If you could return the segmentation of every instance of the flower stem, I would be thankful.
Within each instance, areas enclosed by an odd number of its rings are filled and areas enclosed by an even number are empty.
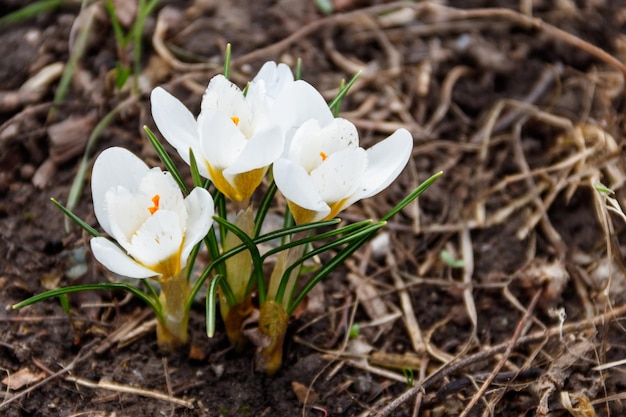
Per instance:
[[[185,268],[176,275],[161,281],[161,288],[160,299],[162,307],[162,320],[159,320],[157,326],[157,344],[162,351],[171,352],[186,344],[188,339],[188,324],[189,312],[185,307],[190,291],[190,286],[186,277],[187,275]]]
[[[292,294],[299,276],[300,268],[294,268],[287,277],[283,277],[286,270],[303,256],[307,244],[303,244],[283,251],[279,253],[270,280],[267,300],[273,300],[279,303],[286,310],[292,297]],[[292,241],[300,240],[306,238],[310,232],[304,231],[294,234]]]
[[[235,300],[235,304],[231,305],[227,300],[221,288],[217,289],[220,296],[220,312],[224,321],[228,338],[237,351],[241,351],[245,345],[247,340],[242,331],[243,323],[253,311],[251,295],[248,290],[252,269],[252,254],[248,251],[243,251],[225,261],[226,271],[226,280]],[[253,208],[249,206],[238,214],[232,223],[248,236],[253,234],[255,226]],[[226,236],[224,250],[227,251],[242,244],[242,240],[230,231]]]
[[[284,308],[278,303],[269,299],[260,306],[259,331],[267,338],[266,342],[257,354],[256,361],[257,368],[270,376],[274,375],[278,370],[282,364],[283,344],[288,323],[288,316]]]

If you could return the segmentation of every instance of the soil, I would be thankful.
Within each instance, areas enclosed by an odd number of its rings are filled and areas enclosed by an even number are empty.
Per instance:
[[[625,219],[620,209],[626,206],[625,113],[626,5],[610,0],[456,1],[390,3],[385,1],[333,0],[334,12],[325,16],[313,1],[162,1],[145,20],[138,95],[115,88],[114,67],[132,60],[132,49],[117,47],[111,21],[101,1],[81,11],[79,2],[70,1],[17,22],[0,23],[0,364],[0,414],[7,416],[459,416],[623,416],[626,384],[622,369],[626,348],[626,333],[621,322],[626,314]],[[440,170],[445,173],[420,199],[391,220],[377,242],[367,245],[317,287],[288,328],[283,368],[272,378],[254,370],[253,351],[232,352],[220,323],[212,339],[204,334],[204,299],[193,305],[190,322],[191,342],[184,350],[166,355],[157,349],[152,314],[139,300],[117,292],[85,292],[70,296],[71,321],[55,299],[15,311],[11,305],[48,289],[114,279],[88,253],[88,236],[67,222],[49,198],[66,202],[91,132],[112,109],[119,109],[86,154],[88,162],[103,149],[115,145],[128,147],[152,165],[159,163],[141,127],[152,126],[148,98],[151,88],[165,84],[197,114],[201,95],[210,77],[222,71],[225,43],[232,43],[232,79],[241,86],[269,59],[294,64],[302,58],[302,77],[332,99],[340,82],[364,71],[342,104],[342,115],[357,124],[366,149],[401,126],[409,129],[415,138],[414,159],[389,189],[344,211],[342,218],[349,221],[381,217],[419,183]],[[65,96],[50,113],[62,79],[58,65],[69,65],[85,30],[89,35]],[[97,229],[87,179],[73,212]],[[116,2],[122,27],[133,20],[133,2]],[[27,2],[3,0],[0,9],[5,16]],[[32,88],[33,79],[44,68],[50,71]],[[613,190],[613,195],[596,190],[599,183]]]

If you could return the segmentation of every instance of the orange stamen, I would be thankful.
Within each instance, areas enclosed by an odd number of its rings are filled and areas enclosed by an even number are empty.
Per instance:
[[[240,119],[240,118],[236,116],[232,116],[234,117],[231,117],[231,119],[236,126],[238,126]]]
[[[327,159],[328,155],[323,152],[320,152],[320,156],[322,159],[322,161],[325,161]]]
[[[149,211],[152,216],[159,208],[160,196],[157,194],[152,197],[153,206],[148,208]]]

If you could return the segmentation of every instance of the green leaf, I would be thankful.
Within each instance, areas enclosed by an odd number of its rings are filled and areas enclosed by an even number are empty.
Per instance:
[[[211,256],[212,261],[205,269],[192,288],[188,302],[189,309],[191,304],[206,280],[214,269],[220,270],[225,260],[247,249],[245,244],[240,245],[220,255],[215,236],[211,237],[211,232],[205,240]],[[265,234],[253,240],[255,245],[283,237],[290,234],[306,231],[319,227],[328,226],[339,223],[340,219],[331,219],[331,220],[296,226],[286,229]],[[222,280],[220,284],[230,306],[234,306],[236,302],[235,298],[227,284],[226,280]],[[220,272],[220,275],[225,276],[225,274]]]
[[[61,288],[44,292],[45,293],[38,294],[12,306],[13,309],[19,309],[51,298],[65,296],[72,293],[84,291],[97,290],[122,290],[130,292],[146,303],[155,313],[160,320],[163,320],[162,310],[159,301],[151,298],[139,289],[131,285],[123,283],[101,283],[97,284],[90,284]]]
[[[272,180],[265,194],[262,199],[256,214],[255,219],[255,227],[253,237],[257,237],[260,233],[268,211],[277,190],[277,187],[274,181]]]
[[[69,90],[75,72],[79,62],[82,58],[86,50],[89,35],[92,29],[96,14],[96,9],[92,8],[83,8],[81,11],[82,25],[79,25],[79,29],[68,60],[66,64],[62,75],[54,95],[53,102],[55,105],[62,102],[65,98]],[[53,120],[57,109],[54,105],[50,110],[47,117],[48,121]]]
[[[163,163],[167,171],[169,171],[179,186],[184,195],[188,195],[189,191],[183,180],[181,175],[170,156],[157,138],[151,130],[146,126],[144,126],[144,130],[147,135],[149,140],[153,146],[156,152]]]
[[[59,300],[61,307],[66,314],[71,320],[71,310],[69,300],[67,296],[67,294],[63,294],[59,296]]]
[[[227,43],[225,51],[224,70],[224,74],[223,74],[226,79],[230,79],[231,56],[231,44]]]
[[[350,243],[340,251],[321,268],[314,277],[305,284],[299,295],[288,304],[287,313],[290,316],[298,305],[304,298],[312,288],[349,257],[365,243],[381,227],[391,218],[422,193],[444,173],[438,172],[429,178],[421,184],[383,217],[380,221],[372,225],[370,230],[356,232],[359,234],[358,238]]]
[[[330,15],[333,13],[334,9],[333,4],[331,0],[315,0],[315,3],[317,7],[322,13],[326,15]]]
[[[192,149],[190,147],[189,151],[190,163],[190,168],[192,179],[193,182],[196,187],[203,187],[203,185],[204,181],[203,181],[198,169],[197,160],[196,162],[195,156]]]
[[[55,199],[51,197],[51,202],[57,206],[67,216],[82,228],[88,233],[94,237],[101,237],[102,235],[96,230],[89,225],[77,216]]]
[[[137,16],[131,29],[133,44],[133,59],[134,75],[133,90],[135,95],[139,96],[139,80],[141,73],[141,69],[143,46],[143,35],[146,18],[152,13],[159,2],[159,0],[151,0],[146,3],[146,0],[139,0]]]
[[[355,241],[358,245],[354,250],[350,251],[348,255],[344,257],[340,256],[346,248],[341,251],[320,269],[313,279],[317,283],[332,271],[336,267],[341,263],[335,261],[338,259],[345,260],[349,256],[378,230],[386,224],[386,222],[381,221],[372,224],[346,236],[344,236],[318,248],[312,250],[300,258],[290,266],[286,268],[282,278],[277,292],[275,301],[282,304],[284,296],[291,297],[291,294],[284,294],[288,280],[293,270],[298,267],[307,260],[315,256],[342,245]],[[290,300],[287,300],[287,312],[290,316],[295,306],[292,307]],[[349,249],[354,243],[347,246]],[[333,267],[329,269],[329,265]],[[311,287],[306,291],[310,291]]]
[[[259,302],[262,303],[265,299],[266,294],[265,291],[265,283],[264,279],[262,259],[257,246],[253,240],[242,230],[238,227],[224,219],[216,216],[214,216],[214,220],[223,228],[225,228],[236,235],[244,244],[250,253],[253,264],[253,274],[256,279]]]
[[[340,265],[366,242],[376,230],[374,230],[351,243],[341,250],[326,263],[322,267],[316,274],[316,275],[307,282],[296,298],[290,301],[287,309],[286,309],[288,316],[291,316],[298,305],[302,301],[315,285],[316,285],[336,268]]]
[[[605,194],[611,195],[615,193],[613,190],[607,187],[600,183],[596,183],[598,184],[594,184],[594,188],[598,191]]]
[[[412,368],[408,367],[404,367],[406,368],[402,368],[402,372],[406,379],[407,384],[409,387],[413,387],[414,383],[414,376]]]
[[[340,90],[337,96],[333,99],[329,105],[329,107],[333,113],[338,112],[340,106],[343,99],[349,90],[360,76],[362,73],[362,71],[358,71],[346,85],[342,88]]]
[[[380,219],[386,221],[390,219],[399,212],[432,185],[444,172],[440,171],[430,177],[421,184],[391,210],[387,214]]]
[[[210,282],[207,290],[206,299],[206,332],[208,337],[211,338],[213,337],[215,332],[216,314],[217,309],[216,305],[217,297],[218,297],[217,292],[218,285],[221,281],[225,281],[221,275],[216,275]]]
[[[357,339],[360,333],[360,328],[359,324],[356,323],[352,325],[349,330],[349,338],[351,339]]]
[[[463,268],[465,265],[464,261],[462,260],[455,259],[451,253],[446,250],[442,250],[440,253],[440,257],[444,263],[453,268]]]
[[[129,39],[125,33],[117,16],[115,12],[115,6],[112,0],[105,1],[105,6],[110,19],[113,30],[118,48],[119,50],[123,49],[127,46]],[[119,65],[120,63],[116,63]]]
[[[358,232],[358,230],[372,224],[372,220],[366,220],[347,225],[341,228],[332,230],[324,233],[308,236],[304,238],[286,243],[276,248],[267,251],[262,257],[264,259],[282,251],[288,249],[302,245],[312,243],[316,241],[325,239],[342,234],[349,234]]]
[[[18,23],[22,21],[38,15],[45,12],[54,10],[62,6],[64,0],[42,0],[21,8],[0,18],[0,28],[3,28],[9,25]]]
[[[302,77],[302,58],[300,57],[297,58],[295,74],[294,80],[300,80]]]

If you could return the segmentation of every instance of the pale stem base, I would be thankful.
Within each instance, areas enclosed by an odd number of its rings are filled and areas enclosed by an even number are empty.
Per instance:
[[[163,351],[173,351],[187,343],[188,339],[188,322],[189,314],[185,307],[190,291],[190,286],[187,277],[186,269],[183,269],[178,275],[165,279],[161,283],[161,290],[160,299],[163,310],[163,320],[159,320],[157,326],[157,341],[159,348]]]

